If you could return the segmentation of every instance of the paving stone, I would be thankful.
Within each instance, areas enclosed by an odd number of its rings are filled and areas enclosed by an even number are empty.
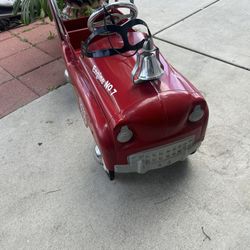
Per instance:
[[[57,33],[56,28],[51,25],[47,24],[43,24],[45,25],[37,25],[37,27],[26,32],[20,33],[19,36],[24,39],[27,39],[30,43],[35,44],[48,40],[54,37]]]
[[[4,59],[0,61],[0,66],[1,66],[13,75],[18,76],[30,71],[36,68],[53,60],[53,58],[40,50],[34,47],[31,48],[14,55]]]
[[[5,40],[1,41],[0,44],[0,59],[4,58],[17,53],[21,51],[30,47],[31,45],[27,43],[16,37],[15,37]]]
[[[32,30],[33,29],[34,29],[42,25],[50,25],[54,23],[54,22],[49,20],[49,18],[45,18],[45,21],[38,20],[34,22],[27,25],[23,25],[9,31],[11,33],[17,35],[21,33],[24,33]]]
[[[54,21],[51,21],[49,17],[44,17],[46,18],[38,20],[34,23],[37,25],[40,25],[49,24]]]
[[[5,82],[13,78],[10,74],[1,67],[0,68],[0,85]]]
[[[50,25],[55,26],[55,21],[54,23],[53,21],[49,23]]]
[[[59,60],[56,60],[29,73],[24,75],[19,78],[22,82],[40,96],[45,94],[60,85],[64,84],[65,82],[64,73],[65,67],[63,63]]]
[[[8,114],[9,113],[14,111],[20,107],[30,102],[38,97],[38,95],[37,95],[25,86],[19,81],[17,79],[13,79],[1,85],[0,86],[0,118]]]
[[[0,41],[2,41],[12,37],[12,34],[10,32],[6,31],[5,32],[1,32],[0,35]]]
[[[53,20],[50,20],[49,16],[48,18],[47,16],[44,20],[45,23],[49,24],[54,26],[55,24]],[[41,23],[41,22],[40,21],[40,23]]]
[[[35,22],[33,23],[32,23],[28,25],[23,25],[17,28],[10,30],[10,33],[17,35],[21,33],[29,31],[37,27],[37,23]]]
[[[36,45],[37,48],[39,48],[50,55],[55,58],[58,58],[62,56],[60,41],[58,37],[54,37],[56,38],[50,40],[46,40]]]

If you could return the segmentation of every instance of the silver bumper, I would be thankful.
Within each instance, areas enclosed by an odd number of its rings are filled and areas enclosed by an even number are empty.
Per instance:
[[[145,173],[150,170],[156,169],[171,165],[176,162],[186,160],[187,156],[196,151],[199,147],[202,142],[194,143],[194,136],[192,136],[176,142],[159,147],[147,150],[128,156],[128,164],[124,165],[115,165],[115,172],[120,173],[133,173],[133,172],[141,174]]]

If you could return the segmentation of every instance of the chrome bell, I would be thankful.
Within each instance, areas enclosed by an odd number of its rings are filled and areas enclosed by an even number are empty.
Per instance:
[[[141,51],[137,53],[137,56],[136,63],[133,70],[131,74],[132,80],[135,84],[140,83],[146,81],[158,79],[164,74],[163,67],[159,59],[159,50],[156,46],[155,48],[154,46],[152,38],[148,38],[144,43],[143,47]]]

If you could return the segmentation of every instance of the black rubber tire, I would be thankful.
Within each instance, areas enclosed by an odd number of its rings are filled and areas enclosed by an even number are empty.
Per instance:
[[[10,24],[10,23],[9,19],[0,19],[0,31],[4,31],[8,30],[8,28]]]
[[[115,172],[113,171],[109,171],[108,173],[107,171],[108,178],[109,176],[110,181],[113,181],[115,178]]]
[[[0,17],[0,30],[1,32],[6,31],[10,29],[14,28],[20,25],[21,23],[20,18],[19,16],[16,16],[8,18],[3,18],[1,19]]]

